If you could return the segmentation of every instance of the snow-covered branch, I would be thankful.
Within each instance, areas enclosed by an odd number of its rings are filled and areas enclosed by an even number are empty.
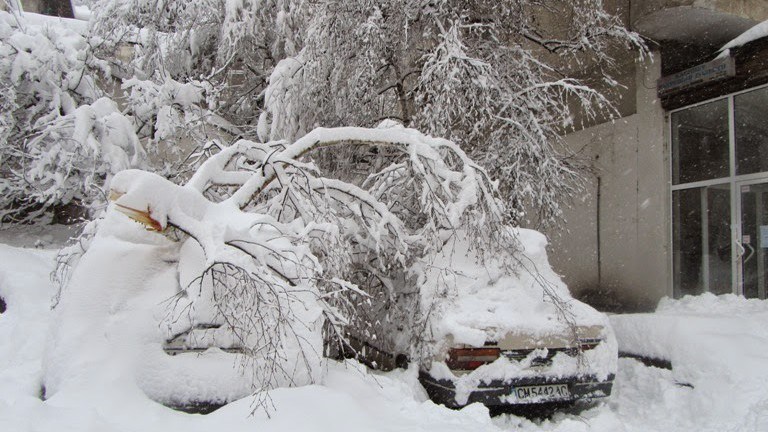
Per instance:
[[[259,143],[241,140],[205,161],[184,187],[154,174],[135,170],[122,171],[112,180],[113,213],[122,213],[152,230],[183,233],[179,264],[182,286],[176,305],[178,313],[203,310],[213,303],[210,320],[223,323],[236,334],[260,380],[256,387],[264,389],[311,382],[317,374],[324,342],[345,345],[345,326],[362,322],[359,303],[384,294],[376,308],[385,308],[405,319],[419,320],[418,302],[398,305],[396,301],[405,281],[417,278],[425,262],[438,255],[448,237],[470,235],[473,249],[495,257],[500,249],[512,256],[517,247],[514,235],[506,228],[505,209],[497,195],[495,182],[454,143],[397,126],[377,129],[345,128],[315,130],[293,143]],[[361,145],[398,148],[401,160],[370,176],[359,185],[326,176],[311,160],[314,150]],[[331,342],[328,337],[341,338],[341,342]],[[296,358],[304,359],[299,364],[290,362]],[[376,285],[382,293],[372,293]],[[507,269],[514,272],[512,260]]]

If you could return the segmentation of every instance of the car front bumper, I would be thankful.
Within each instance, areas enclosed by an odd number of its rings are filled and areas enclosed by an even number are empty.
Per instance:
[[[580,400],[595,400],[610,396],[614,378],[613,373],[604,380],[599,380],[592,375],[552,378],[537,377],[521,378],[510,381],[494,381],[480,384],[477,389],[470,393],[466,403],[461,404],[456,401],[456,390],[452,381],[443,379],[436,379],[424,371],[420,371],[419,379],[429,396],[435,403],[442,404],[452,408],[459,408],[477,402],[481,403],[487,406],[526,405],[541,403],[541,401],[511,401],[510,396],[516,387],[564,384],[568,386],[570,397],[556,400],[550,400],[546,402],[568,402]]]

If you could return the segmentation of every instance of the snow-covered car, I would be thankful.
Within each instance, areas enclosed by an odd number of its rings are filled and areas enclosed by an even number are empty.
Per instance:
[[[517,255],[517,273],[508,273],[492,259],[482,264],[466,239],[454,238],[448,240],[442,253],[431,263],[416,293],[421,302],[432,302],[432,308],[443,315],[429,331],[433,336],[427,345],[432,355],[422,356],[419,375],[420,381],[433,401],[452,407],[459,407],[475,402],[493,406],[600,400],[611,394],[618,356],[617,344],[606,316],[572,297],[558,275],[552,271],[546,256],[546,238],[535,230],[517,229],[516,233],[523,248]],[[363,361],[385,368],[402,365],[412,349],[413,335],[401,326],[379,325],[379,330],[353,335],[354,347]],[[453,286],[455,298],[425,298],[439,291],[433,286],[446,277]]]
[[[462,406],[476,401],[490,406],[601,399],[610,395],[617,365],[618,348],[607,317],[589,306],[572,298],[566,286],[551,268],[546,255],[546,238],[537,231],[518,229],[517,235],[523,248],[517,255],[517,272],[511,274],[494,265],[492,260],[479,265],[476,255],[459,240],[442,254],[437,267],[451,265],[462,272],[451,278],[450,283],[456,283],[457,299],[446,306],[439,324],[432,331],[443,338],[437,345],[431,364],[425,364],[420,376],[422,383],[432,398],[451,406]],[[427,278],[427,283],[440,284],[445,280],[435,275]]]
[[[406,364],[407,358],[418,357],[420,381],[433,401],[452,407],[460,407],[477,402],[493,407],[571,402],[580,400],[595,401],[610,396],[617,363],[617,345],[606,316],[587,305],[572,298],[559,276],[552,271],[547,259],[545,236],[535,231],[517,228],[516,233],[523,248],[517,255],[517,273],[508,273],[492,259],[481,264],[476,251],[471,250],[466,238],[449,238],[441,254],[429,264],[422,278],[410,289],[400,289],[399,308],[429,310],[441,316],[429,324],[427,340],[422,340],[414,353],[414,340],[420,339],[411,326],[401,325],[410,319],[400,317],[390,321],[382,320],[371,326],[356,326],[364,332],[353,332],[347,352],[372,366],[387,369]],[[369,282],[368,289],[374,299],[386,304],[386,291]],[[422,302],[421,308],[414,308],[414,302]],[[384,306],[391,313],[395,308]]]
[[[57,307],[61,324],[54,335],[44,382],[50,396],[72,385],[74,376],[93,382],[83,365],[117,363],[101,372],[131,371],[100,380],[129,379],[149,398],[175,408],[212,408],[252,393],[321,382],[331,346],[351,347],[361,361],[375,362],[366,353],[376,351],[398,363],[419,364],[426,389],[438,401],[458,407],[478,399],[487,405],[569,400],[607,395],[616,366],[616,346],[604,316],[572,298],[546,260],[544,237],[536,232],[508,228],[508,213],[489,175],[452,142],[398,126],[388,125],[375,129],[350,128],[316,129],[293,143],[239,141],[209,157],[183,186],[146,171],[128,170],[116,174],[110,182],[110,208],[85,246]],[[311,150],[369,146],[392,148],[395,156],[361,181],[324,177],[316,164],[304,158]],[[76,352],[73,347],[97,345],[98,354]]]
[[[410,358],[419,358],[419,380],[433,401],[455,408],[478,402],[490,407],[597,401],[610,395],[616,370],[617,345],[605,315],[572,298],[547,261],[544,236],[535,231],[520,229],[515,231],[523,247],[518,274],[508,274],[490,262],[479,264],[476,254],[467,248],[467,241],[449,239],[443,253],[429,264],[420,285],[406,278],[396,278],[389,283],[399,284],[394,305],[384,299],[391,293],[372,276],[358,281],[360,288],[370,295],[355,325],[348,327],[346,354],[379,369],[406,367]],[[202,308],[199,301],[194,317],[188,317],[187,323],[164,341],[163,349],[167,355],[185,357],[191,361],[212,349],[219,355],[243,353],[243,345],[213,310]],[[438,311],[442,318],[431,322],[428,340],[420,340],[409,323],[424,322],[416,317],[398,316],[397,308],[404,314],[421,308],[414,306],[418,302],[431,302],[431,310]],[[212,409],[226,403],[226,398],[203,403],[197,401],[179,406],[186,410]],[[195,242],[190,242],[181,248],[188,259],[201,254]],[[429,299],[431,293],[440,292],[435,285],[453,285],[446,292],[456,293],[454,298],[438,296]],[[181,272],[180,281],[186,285],[191,277]]]
[[[481,260],[466,238],[455,235],[447,239],[441,253],[423,263],[422,274],[417,280],[401,275],[381,278],[363,270],[355,281],[368,296],[355,314],[356,320],[347,329],[345,348],[325,349],[333,357],[354,357],[372,367],[385,370],[405,366],[413,359],[419,364],[419,380],[433,401],[455,408],[478,402],[491,407],[594,401],[610,396],[617,364],[617,345],[606,316],[572,297],[559,277],[551,268],[547,259],[545,236],[535,231],[515,228],[514,233],[523,248],[514,254]],[[197,300],[194,315],[185,316],[185,323],[164,341],[163,349],[167,355],[193,358],[212,349],[219,355],[243,353],[243,342],[230,329],[215,310],[211,292],[197,292],[198,297],[209,297],[207,301]],[[186,266],[195,269],[204,265],[203,253],[196,241],[186,241],[180,252],[188,264],[180,267],[179,278],[181,286],[189,286],[197,274],[185,272]],[[210,410],[227,403],[226,397],[169,405],[186,410]],[[153,224],[145,213],[119,209],[123,213],[151,228]],[[500,262],[504,259],[515,259],[517,272],[511,272]],[[425,311],[430,311],[438,318],[424,319]]]
[[[592,357],[590,352],[605,344],[604,328],[600,326],[578,326],[578,338],[564,334],[554,334],[543,337],[530,334],[509,333],[499,341],[488,341],[481,347],[463,344],[448,349],[445,361],[437,359],[429,369],[420,371],[420,381],[433,401],[452,407],[459,407],[476,402],[489,406],[498,406],[538,404],[554,402],[570,402],[580,400],[593,401],[610,396],[615,373],[604,374],[588,366],[581,369],[577,366],[580,357]],[[494,365],[500,358],[502,364]]]
[[[117,390],[185,412],[207,413],[228,403],[247,396],[253,392],[248,369],[238,367],[247,359],[236,350],[230,350],[223,335],[228,334],[218,320],[205,325],[208,313],[200,308],[188,315],[185,311],[167,319],[174,303],[185,301],[179,295],[179,245],[172,240],[149,231],[119,213],[110,211],[100,222],[98,232],[89,240],[88,253],[82,256],[54,310],[55,322],[45,355],[42,382],[45,398],[67,397],[84,392],[113,394]],[[215,336],[219,341],[216,346],[203,350],[188,350],[190,345]],[[182,339],[188,340],[183,351],[172,349],[183,344]],[[193,336],[185,331],[194,327]]]

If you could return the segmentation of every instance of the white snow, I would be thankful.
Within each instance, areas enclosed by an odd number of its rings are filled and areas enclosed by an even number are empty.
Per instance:
[[[82,290],[63,297],[64,304],[51,313],[49,300],[53,290],[47,276],[53,266],[53,252],[20,249],[0,244],[0,293],[8,302],[8,310],[0,318],[0,429],[17,432],[36,430],[160,431],[179,430],[197,431],[304,430],[424,430],[462,431],[493,428],[485,407],[477,406],[458,412],[439,407],[428,401],[416,380],[416,370],[398,371],[385,376],[373,374],[357,362],[329,363],[322,383],[291,389],[279,389],[270,393],[273,406],[269,416],[262,410],[251,416],[253,398],[247,396],[205,417],[177,412],[150,401],[156,386],[172,386],[179,392],[202,390],[193,386],[205,374],[209,387],[227,388],[227,373],[220,366],[233,364],[231,358],[217,363],[205,357],[224,356],[218,351],[208,352],[200,357],[167,356],[159,351],[156,334],[161,332],[153,315],[163,304],[155,302],[170,292],[163,257],[164,242],[148,234],[143,245],[104,236],[96,239],[91,247],[99,251],[84,258],[96,261],[82,264],[91,271],[90,275],[74,275],[72,287],[83,283],[102,292]],[[138,259],[148,268],[156,267],[155,276],[133,274],[122,280],[112,278],[116,264],[104,261],[117,253],[122,257],[119,266],[133,266]],[[43,376],[48,376],[47,401],[39,398]],[[145,366],[152,363],[160,366],[148,371]],[[176,369],[166,366],[177,361]],[[44,354],[47,339],[49,352]]]
[[[654,314],[612,315],[611,320],[620,343],[620,350],[632,354],[667,360],[672,363],[671,378],[673,382],[693,386],[674,400],[680,404],[681,417],[706,421],[711,428],[722,430],[768,430],[768,366],[768,301],[745,298],[733,295],[714,296],[710,293],[694,297],[687,296],[680,300],[663,299]],[[733,419],[740,419],[738,423],[733,424]]]
[[[46,339],[50,301],[52,295],[48,273],[52,268],[55,252],[30,249],[19,249],[0,244],[0,295],[7,304],[7,311],[0,316],[0,414],[3,407],[11,403],[18,397],[35,397],[39,394],[42,371],[42,356]]]
[[[568,324],[560,314],[556,305],[546,300],[545,287],[564,301],[568,316],[579,325],[606,325],[605,316],[583,303],[574,300],[563,282],[550,266],[546,252],[547,239],[541,233],[526,229],[516,229],[516,234],[524,248],[519,255],[521,267],[516,274],[509,274],[500,265],[502,257],[479,266],[479,256],[468,248],[468,242],[464,240],[449,240],[440,257],[429,265],[428,273],[423,283],[431,287],[423,291],[433,294],[439,292],[439,284],[457,285],[457,299],[444,314],[441,325],[446,328],[433,329],[438,337],[451,335],[456,343],[480,346],[487,340],[498,340],[511,330],[526,334],[542,336],[546,333],[567,333]],[[443,270],[450,267],[461,269],[459,274],[448,273]],[[431,300],[425,300],[424,304],[431,304]]]
[[[484,407],[475,404],[456,412],[429,402],[417,382],[415,369],[373,374],[355,362],[328,362],[322,382],[308,386],[271,391],[274,408],[268,417],[262,410],[250,417],[253,398],[245,397],[205,416],[177,413],[152,401],[137,383],[175,385],[182,391],[191,378],[168,374],[130,380],[126,366],[134,348],[146,354],[152,347],[160,330],[152,321],[152,311],[137,306],[166,293],[162,283],[150,284],[157,292],[149,292],[135,284],[122,285],[109,278],[116,267],[161,255],[134,253],[142,249],[162,250],[164,244],[148,240],[155,237],[147,233],[147,241],[140,245],[102,238],[93,247],[106,251],[123,250],[120,262],[107,262],[94,255],[92,287],[103,286],[127,294],[120,300],[103,295],[96,299],[79,296],[79,306],[66,321],[49,308],[53,290],[48,276],[53,267],[53,252],[0,245],[0,294],[8,303],[8,310],[0,316],[0,430],[19,432],[46,430],[69,431],[253,431],[465,431],[469,430],[576,431],[768,431],[768,383],[766,379],[768,302],[728,296],[688,298],[678,301],[663,301],[655,314],[612,316],[620,345],[646,353],[642,346],[655,347],[653,353],[669,353],[677,370],[670,371],[646,366],[632,359],[620,359],[614,394],[609,402],[576,414],[562,413],[543,421],[505,415],[491,419]],[[39,398],[44,358],[61,358],[58,390],[44,401]],[[53,347],[45,357],[46,341],[55,333],[66,333],[63,346]],[[131,340],[120,328],[129,324],[147,339]],[[667,338],[675,342],[642,342],[640,335],[654,339],[665,330],[673,335]],[[134,274],[127,276],[137,283],[148,275]],[[692,387],[679,385],[680,372]],[[166,266],[162,260],[146,265]],[[147,364],[158,358],[139,358]],[[157,282],[168,276],[159,271]],[[93,318],[102,319],[98,325],[91,323]],[[105,347],[119,350],[111,354]]]
[[[83,10],[76,8],[75,11],[76,19],[58,17],[28,12],[23,12],[22,15],[25,21],[28,23],[36,26],[52,28],[66,28],[85,36],[88,32],[88,23]]]
[[[92,11],[90,9],[87,5],[73,5],[75,19],[85,21],[89,21],[92,15]]]

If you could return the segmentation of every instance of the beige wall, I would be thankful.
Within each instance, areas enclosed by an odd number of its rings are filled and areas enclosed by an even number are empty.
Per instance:
[[[660,74],[660,57],[654,54],[654,61],[639,62],[635,68],[634,85],[628,87],[635,91],[635,112],[613,122],[604,123],[567,135],[566,140],[573,149],[585,149],[594,161],[595,175],[588,188],[588,195],[576,198],[573,206],[565,211],[566,225],[550,231],[550,258],[554,267],[565,279],[575,296],[584,297],[590,293],[600,293],[603,297],[591,295],[590,300],[596,304],[610,305],[618,303],[626,309],[652,309],[661,297],[673,294],[671,289],[669,173],[668,150],[665,137],[667,125],[664,111],[656,95],[656,81]],[[646,36],[663,40],[680,40],[697,43],[721,44],[760,21],[768,19],[768,0],[638,0],[631,3],[630,22]],[[634,112],[625,106],[621,113]]]
[[[566,210],[566,230],[549,233],[551,238],[550,255],[555,269],[563,275],[574,295],[580,296],[596,290],[606,292],[628,309],[648,309],[653,307],[662,296],[670,294],[669,279],[668,163],[664,137],[665,125],[664,113],[656,96],[655,82],[659,75],[660,60],[637,65],[637,114],[567,135],[566,139],[573,148],[588,148],[595,161],[596,175],[600,177],[600,217],[598,222],[597,178],[590,184],[590,196],[577,198],[572,208]],[[599,231],[600,255],[598,264],[598,227]]]

